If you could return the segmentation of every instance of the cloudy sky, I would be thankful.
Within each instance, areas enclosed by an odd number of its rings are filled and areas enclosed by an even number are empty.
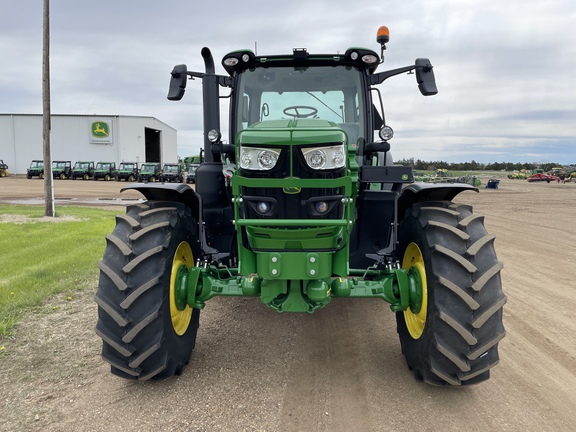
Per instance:
[[[189,82],[184,100],[172,103],[166,99],[170,72],[175,64],[187,63],[189,70],[203,71],[200,51],[205,45],[213,51],[218,73],[224,74],[219,61],[229,51],[257,47],[259,55],[287,53],[296,47],[306,47],[310,53],[344,52],[351,45],[379,49],[374,37],[379,26],[388,25],[391,35],[382,71],[411,64],[419,57],[431,58],[440,94],[425,98],[418,92],[414,75],[402,75],[389,79],[379,87],[385,98],[387,122],[396,131],[392,143],[395,158],[410,158],[429,160],[493,162],[543,162],[576,163],[576,4],[571,0],[423,0],[401,1],[348,0],[268,1],[101,0],[97,2],[77,0],[51,0],[51,111],[57,114],[139,115],[155,117],[178,130],[179,156],[194,155],[203,143],[200,81]],[[42,31],[42,0],[0,0],[0,113],[41,113]]]

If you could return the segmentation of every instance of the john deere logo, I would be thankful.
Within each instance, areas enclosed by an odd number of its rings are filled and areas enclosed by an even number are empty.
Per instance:
[[[403,174],[402,176],[402,180],[408,180],[409,176],[407,174]]]
[[[299,187],[294,187],[286,186],[288,187],[283,187],[283,192],[286,194],[297,194],[301,192],[301,188]],[[295,179],[296,178],[289,177],[285,179],[287,180],[291,179]]]
[[[91,128],[92,136],[98,138],[104,138],[108,137],[110,133],[109,124],[105,122],[99,121],[101,122],[96,122],[92,123]]]

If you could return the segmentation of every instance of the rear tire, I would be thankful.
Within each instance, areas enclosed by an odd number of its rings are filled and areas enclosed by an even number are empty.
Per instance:
[[[439,386],[454,386],[476,384],[490,377],[490,369],[499,362],[498,343],[505,335],[502,316],[507,297],[503,294],[500,273],[503,266],[497,259],[493,244],[494,237],[485,231],[482,215],[474,215],[470,206],[454,204],[450,202],[430,202],[417,204],[408,209],[400,227],[399,236],[399,255],[403,260],[403,268],[409,268],[419,261],[423,264],[420,274],[426,286],[424,307],[419,311],[397,312],[397,327],[403,352],[410,368],[418,379]]]
[[[106,236],[107,246],[102,261],[98,264],[101,271],[98,290],[95,297],[98,308],[98,321],[95,332],[103,339],[102,358],[111,364],[111,372],[123,378],[143,380],[158,380],[181,374],[183,367],[188,361],[194,347],[199,323],[200,310],[188,308],[178,312],[170,295],[173,264],[177,258],[180,263],[183,247],[188,251],[185,262],[188,267],[194,266],[194,256],[198,255],[197,227],[190,209],[179,203],[151,201],[140,205],[129,206],[125,215],[117,215],[117,223],[113,233]]]

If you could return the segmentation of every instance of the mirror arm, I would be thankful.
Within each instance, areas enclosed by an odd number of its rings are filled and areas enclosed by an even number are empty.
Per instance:
[[[385,80],[393,76],[404,73],[407,73],[416,69],[416,65],[413,65],[400,68],[382,72],[369,76],[370,85],[376,85],[380,84]]]
[[[228,76],[216,75],[218,82],[219,85],[223,87],[232,87],[232,78]],[[187,71],[186,74],[187,75],[192,79],[197,78],[203,78],[206,74],[206,73]],[[178,74],[175,76],[174,74],[172,75],[176,77],[176,79]]]
[[[412,71],[417,69],[421,69],[425,72],[430,72],[434,67],[429,63],[421,66],[412,65],[383,72],[369,76],[370,85],[376,85],[380,84],[387,79],[393,76],[398,75],[404,73],[408,73]]]

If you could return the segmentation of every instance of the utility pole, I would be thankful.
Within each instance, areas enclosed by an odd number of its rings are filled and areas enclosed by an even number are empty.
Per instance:
[[[43,53],[42,88],[43,110],[43,148],[44,182],[45,216],[55,217],[52,168],[51,166],[50,143],[51,119],[50,104],[50,78],[49,55],[50,40],[49,17],[49,0],[44,0],[43,29]]]

